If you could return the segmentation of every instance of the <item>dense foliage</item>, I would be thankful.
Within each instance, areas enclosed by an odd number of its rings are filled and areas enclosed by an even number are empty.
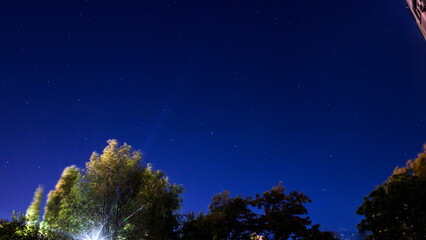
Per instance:
[[[32,202],[27,210],[26,215],[14,213],[10,221],[0,219],[0,240],[94,239],[100,236],[105,240],[109,239],[202,240],[257,240],[264,239],[285,240],[289,239],[302,240],[332,240],[337,238],[332,232],[322,231],[319,225],[312,224],[305,205],[312,201],[304,194],[294,191],[287,194],[281,182],[270,190],[252,197],[237,196],[232,198],[228,190],[213,196],[208,213],[180,215],[179,210],[182,203],[181,195],[183,190],[181,186],[170,183],[162,171],[153,171],[149,164],[143,164],[140,151],[132,151],[132,147],[126,144],[119,146],[116,140],[110,140],[101,154],[94,152],[83,170],[73,166],[65,168],[55,188],[48,195],[42,222],[40,222],[40,211],[43,193],[43,187],[37,187]],[[409,160],[405,167],[395,169],[392,175],[365,198],[357,213],[365,217],[358,225],[359,230],[371,240],[390,239],[413,240],[426,239],[426,144],[424,150],[415,160]]]
[[[5,219],[0,219],[0,240],[38,240],[45,239],[47,238],[40,233],[39,228],[37,224],[29,224],[29,222],[23,214],[13,212],[12,216],[10,221]]]
[[[280,181],[279,185],[266,192],[261,195],[257,194],[255,198],[237,196],[236,198],[231,198],[228,191],[215,195],[213,198],[207,214],[201,214],[196,217],[193,213],[187,214],[182,229],[182,238],[186,240],[207,239],[236,239],[255,239],[262,235],[264,240],[267,238],[279,240],[294,239],[308,239],[312,240],[317,239],[336,239],[331,232],[323,232],[319,230],[319,225],[311,225],[310,219],[307,215],[307,210],[304,205],[311,201],[305,194],[294,191],[287,195],[285,193],[285,189]]]
[[[26,212],[26,220],[29,224],[34,225],[38,225],[40,220],[40,210],[42,202],[43,192],[43,187],[39,186],[35,191],[33,200],[31,204],[28,208]]]
[[[417,159],[408,161],[405,167],[401,168],[397,167],[389,179],[379,186],[366,197],[362,205],[358,208],[357,213],[366,217],[360,223],[358,227],[361,232],[372,232],[368,239],[386,239],[415,240],[426,239],[426,144],[423,153],[419,154]]]
[[[182,187],[170,183],[162,171],[153,171],[150,166],[141,164],[141,153],[137,151],[132,151],[131,146],[125,144],[119,147],[116,140],[110,140],[102,154],[93,153],[84,170],[80,170],[73,166],[66,168],[57,184],[55,189],[49,193],[46,205],[45,212],[41,226],[44,233],[52,238],[61,239],[73,239],[88,238],[94,236],[105,236],[105,239],[171,239],[176,238],[175,233],[178,226],[178,213],[181,203]],[[140,210],[130,218],[126,218],[138,210]]]

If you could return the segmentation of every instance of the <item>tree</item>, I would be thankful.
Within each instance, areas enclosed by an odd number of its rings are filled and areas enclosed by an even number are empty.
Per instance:
[[[257,193],[255,198],[238,196],[231,199],[229,191],[225,191],[214,196],[209,207],[209,211],[206,215],[200,214],[196,219],[193,213],[187,215],[182,227],[182,235],[184,240],[201,239],[213,239],[217,240],[234,239],[260,239],[259,236],[269,237],[272,239],[284,239],[331,240],[336,239],[333,233],[319,231],[319,225],[311,226],[311,222],[304,205],[312,200],[302,193],[292,192],[288,195],[285,194],[285,189],[280,181],[279,185],[266,192],[261,195]],[[255,214],[253,207],[258,209]]]
[[[208,240],[213,239],[212,229],[211,229],[209,224],[205,220],[205,216],[201,211],[196,217],[193,211],[183,215],[182,221],[182,225],[180,231],[181,239],[184,240],[196,240],[203,239]]]
[[[307,210],[304,205],[305,204],[312,201],[304,194],[294,191],[287,195],[285,193],[285,189],[282,184],[280,181],[278,186],[273,187],[270,191],[264,192],[262,196],[258,194],[252,204],[259,209],[263,209],[264,214],[259,217],[259,231],[260,229],[267,235],[273,235],[276,240],[286,240],[291,237],[298,238],[302,237],[307,234],[307,227],[312,223],[307,215]]]
[[[16,213],[15,210],[12,214],[11,221],[4,219],[0,219],[0,240],[38,240],[45,239],[43,235],[39,233],[38,225],[31,224],[29,225],[24,215],[20,213]]]
[[[397,167],[392,174],[383,184],[379,186],[366,197],[362,205],[357,209],[357,214],[366,216],[358,225],[360,232],[372,232],[368,239],[410,239],[414,240],[419,239],[426,239],[426,148],[425,144],[423,152],[419,154],[417,159],[407,161],[406,166],[401,168]]]
[[[55,216],[57,216],[61,206],[62,200],[69,197],[71,190],[80,176],[80,170],[74,166],[69,167],[65,168],[58,182],[55,187],[55,190],[50,191],[47,198],[44,215],[43,216],[43,224],[53,224]]]
[[[212,201],[209,207],[209,213],[206,217],[207,222],[213,231],[213,235],[218,239],[249,239],[253,231],[252,224],[255,214],[249,208],[249,204],[250,198],[243,199],[241,195],[234,198],[230,198],[229,191],[223,191],[225,192],[215,195],[212,199]]]
[[[262,235],[269,236],[276,240],[298,239],[313,240],[330,240],[337,239],[333,232],[321,231],[319,229],[319,224],[311,225],[312,223],[309,217],[305,204],[312,202],[303,192],[301,193],[294,191],[287,195],[281,181],[280,181],[278,186],[273,187],[272,189],[262,194],[256,194],[256,198],[251,202],[252,206],[262,210],[264,212],[256,219],[257,233]]]
[[[34,225],[38,225],[40,221],[40,213],[41,205],[43,194],[43,188],[44,187],[40,186],[35,191],[33,200],[31,204],[28,208],[26,212],[26,219],[28,223],[29,224]]]
[[[65,169],[54,191],[49,194],[43,225],[49,234],[60,235],[62,239],[84,238],[93,235],[102,235],[106,239],[115,239],[119,238],[134,239],[174,239],[178,225],[178,212],[182,201],[180,195],[183,190],[181,186],[170,183],[162,171],[153,171],[149,165],[143,165],[140,151],[133,151],[131,147],[126,144],[119,146],[116,140],[109,140],[108,145],[101,154],[94,152],[83,170],[72,167]]]
[[[249,202],[250,198],[243,199],[240,195],[235,198],[230,198],[229,191],[225,191],[222,193],[216,194],[212,199],[212,201],[209,207],[209,212],[205,215],[201,212],[196,218],[193,212],[185,215],[185,220],[182,227],[183,239],[187,240],[204,239],[208,240],[213,239],[217,240],[222,239],[244,240],[245,239],[250,240],[253,232],[252,222],[255,216],[249,207]]]

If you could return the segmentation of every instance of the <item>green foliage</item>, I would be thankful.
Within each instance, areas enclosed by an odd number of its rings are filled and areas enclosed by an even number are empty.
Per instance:
[[[182,239],[187,240],[203,239],[210,240],[240,239],[239,240],[261,239],[260,236],[264,236],[263,239],[267,239],[266,235],[272,239],[284,239],[329,240],[336,239],[333,233],[319,231],[319,225],[311,225],[311,221],[307,215],[307,211],[304,205],[311,201],[308,197],[302,193],[292,192],[288,195],[285,194],[285,189],[280,181],[278,186],[274,187],[269,191],[265,192],[261,195],[257,193],[254,199],[249,197],[245,198],[238,196],[235,198],[231,198],[229,192],[225,191],[216,195],[212,198],[212,202],[206,215],[201,214],[196,217],[193,213],[187,214],[184,221],[181,229],[182,233]],[[252,210],[257,207],[257,211]]]
[[[35,191],[33,200],[31,204],[28,208],[26,212],[26,218],[28,223],[34,225],[38,225],[40,221],[40,213],[41,205],[43,194],[43,188],[44,187],[40,186]]]
[[[61,207],[61,204],[65,199],[70,197],[71,190],[75,185],[78,178],[79,180],[80,174],[79,169],[74,166],[69,167],[65,168],[61,176],[61,177],[56,185],[55,190],[50,191],[48,195],[44,213],[43,218],[43,225],[51,225],[55,222],[55,218],[58,214]]]
[[[27,224],[27,220],[23,214],[19,213],[13,212],[11,219],[11,221],[4,219],[0,219],[0,240],[36,240],[47,239],[40,232],[39,234],[39,229],[38,225],[34,224]]]
[[[24,219],[16,218],[15,225],[6,222],[3,230],[13,234],[39,237],[33,239],[91,239],[92,232],[99,233],[105,239],[124,239],[169,240],[177,239],[190,240],[214,240],[289,239],[326,240],[336,239],[333,233],[320,231],[318,225],[312,225],[304,205],[311,201],[305,194],[294,191],[287,195],[282,183],[263,194],[256,194],[255,198],[238,196],[232,199],[228,191],[215,195],[212,200],[208,213],[196,216],[192,213],[182,216],[178,214],[182,201],[183,187],[171,183],[162,171],[153,171],[150,165],[143,165],[140,151],[135,151],[127,144],[119,146],[116,140],[109,140],[108,145],[101,154],[94,152],[84,170],[73,166],[67,167],[63,172],[54,190],[49,192],[40,231],[38,222],[42,192],[42,188],[38,188],[33,201],[27,213],[29,221],[37,224],[26,224]],[[23,238],[7,238],[11,239],[25,239]]]
[[[423,153],[419,154],[417,159],[407,161],[406,167],[400,168],[397,167],[389,179],[379,186],[366,197],[362,205],[358,208],[357,213],[366,217],[359,223],[358,227],[361,232],[372,232],[368,239],[394,239],[409,240],[426,239],[426,144]]]
[[[93,230],[99,230],[106,239],[115,239],[119,238],[132,239],[172,239],[176,237],[176,230],[178,226],[178,212],[182,201],[180,196],[183,190],[181,186],[171,184],[161,171],[153,171],[150,166],[141,165],[142,158],[140,151],[132,151],[132,147],[126,144],[119,146],[116,140],[109,140],[108,145],[101,154],[94,152],[84,170],[79,170],[73,166],[65,169],[55,189],[49,193],[43,224],[43,230],[54,238],[69,239],[82,238]],[[126,218],[139,209],[131,218]]]

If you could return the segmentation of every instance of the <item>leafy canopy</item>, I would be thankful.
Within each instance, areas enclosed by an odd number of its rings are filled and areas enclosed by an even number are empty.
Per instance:
[[[424,150],[416,159],[407,161],[406,166],[401,168],[397,167],[392,174],[383,184],[379,186],[366,197],[362,205],[358,209],[356,213],[365,217],[358,225],[358,229],[362,232],[372,232],[368,239],[394,239],[409,240],[426,239],[426,144]]]
[[[21,213],[17,213],[13,211],[10,221],[6,219],[0,219],[0,240],[36,240],[47,239],[39,231],[39,226],[36,224],[29,224],[28,219]]]
[[[141,152],[132,150],[131,146],[124,144],[120,146],[116,140],[109,140],[108,145],[101,154],[94,152],[86,164],[86,168],[81,170],[73,166],[66,168],[63,173],[54,190],[49,193],[42,225],[45,232],[56,238],[67,239],[74,239],[83,238],[95,234],[103,235],[105,239],[125,238],[130,239],[171,239],[175,238],[178,225],[178,215],[182,200],[181,195],[183,190],[181,186],[170,183],[162,171],[153,171],[149,164],[145,166],[142,162]]]
[[[35,225],[39,224],[40,220],[40,212],[43,194],[43,188],[44,187],[40,186],[35,191],[33,200],[31,204],[28,208],[26,212],[26,219],[29,224]]]

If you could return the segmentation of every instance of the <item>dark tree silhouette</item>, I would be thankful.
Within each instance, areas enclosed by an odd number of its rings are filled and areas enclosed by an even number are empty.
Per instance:
[[[327,240],[330,239],[336,239],[333,233],[320,231],[318,225],[311,225],[310,219],[307,215],[307,210],[304,205],[311,201],[305,194],[292,191],[289,195],[285,194],[285,189],[280,181],[279,185],[266,192],[261,195],[257,193],[255,198],[237,196],[236,198],[231,198],[229,192],[225,191],[216,195],[212,198],[212,202],[206,215],[201,214],[196,218],[193,213],[187,215],[182,228],[182,238],[187,240],[204,239],[228,240],[245,239],[259,239],[255,236],[264,236],[264,239],[270,238],[278,240],[285,239]]]
[[[388,239],[415,240],[426,239],[426,145],[424,145],[424,152],[419,154],[417,159],[408,161],[406,167],[400,168],[397,167],[392,175],[380,186],[379,186],[366,197],[362,205],[358,208],[357,213],[366,217],[359,223],[358,227],[361,232],[371,232],[368,239]]]

